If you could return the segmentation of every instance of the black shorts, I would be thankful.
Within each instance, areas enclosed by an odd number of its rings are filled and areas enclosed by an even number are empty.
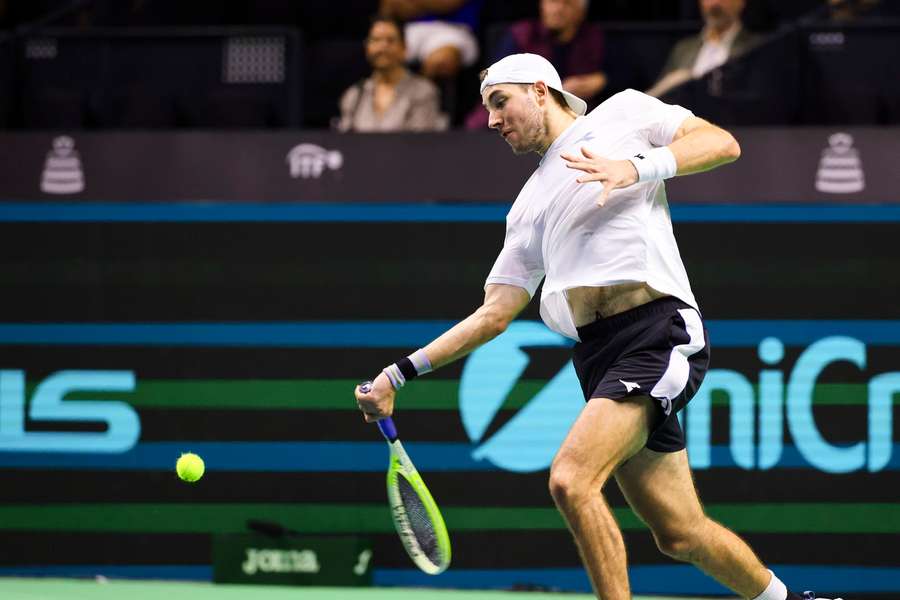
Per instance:
[[[697,311],[676,297],[665,297],[578,328],[580,340],[574,347],[574,365],[586,400],[602,397],[617,400],[633,396],[649,396],[656,400],[658,418],[651,430],[646,447],[657,452],[674,452],[685,448],[684,434],[676,415],[696,393],[707,371],[709,360],[708,334]]]

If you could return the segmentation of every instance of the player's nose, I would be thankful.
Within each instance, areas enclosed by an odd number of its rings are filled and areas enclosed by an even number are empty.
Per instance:
[[[502,123],[502,120],[497,112],[492,110],[493,111],[489,111],[488,126],[493,129],[498,129]]]

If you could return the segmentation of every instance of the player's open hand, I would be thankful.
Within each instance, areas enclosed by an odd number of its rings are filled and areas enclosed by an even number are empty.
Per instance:
[[[391,416],[393,409],[396,392],[385,374],[381,372],[373,381],[368,392],[364,393],[358,385],[355,389],[355,395],[359,409],[361,410],[367,423],[371,423],[384,418]]]
[[[633,164],[628,160],[611,160],[600,156],[583,146],[580,155],[565,153],[561,154],[561,158],[565,160],[568,168],[584,171],[584,175],[578,177],[578,183],[599,182],[603,184],[603,189],[597,201],[598,206],[603,206],[612,190],[628,187],[638,181],[638,174]]]

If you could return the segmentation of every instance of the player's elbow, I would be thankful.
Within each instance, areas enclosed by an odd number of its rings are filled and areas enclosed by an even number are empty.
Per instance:
[[[479,323],[482,337],[488,340],[496,337],[503,333],[508,327],[513,318],[495,307],[485,305],[480,308],[478,312],[479,316]]]
[[[723,130],[723,143],[722,156],[726,162],[732,162],[737,160],[741,155],[741,149],[739,144],[735,138],[729,133]]]

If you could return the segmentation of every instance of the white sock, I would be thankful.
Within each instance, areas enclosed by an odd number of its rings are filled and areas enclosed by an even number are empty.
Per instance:
[[[767,587],[755,598],[752,600],[786,600],[787,596],[787,589],[784,583],[770,570],[771,579]]]

